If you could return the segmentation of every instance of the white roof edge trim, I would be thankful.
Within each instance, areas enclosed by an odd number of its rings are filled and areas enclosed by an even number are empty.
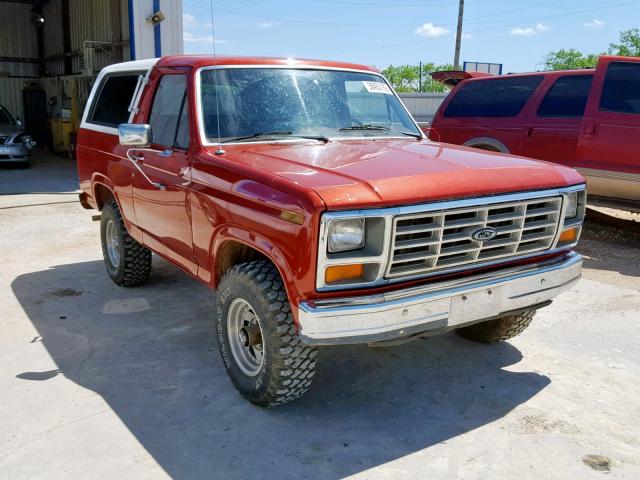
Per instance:
[[[152,68],[159,60],[159,58],[153,58],[151,59],[147,59],[130,61],[113,64],[105,67],[100,72],[99,76],[108,73],[127,71],[144,70]]]
[[[112,127],[108,127],[86,122],[89,110],[95,99],[96,94],[103,77],[107,74],[123,72],[151,70],[159,60],[159,58],[152,58],[118,63],[104,67],[97,76],[85,106],[81,121],[80,128],[92,130],[117,135],[117,129]]]

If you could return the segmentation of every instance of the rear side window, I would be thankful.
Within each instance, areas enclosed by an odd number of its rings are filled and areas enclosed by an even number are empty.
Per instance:
[[[471,81],[464,84],[452,99],[446,109],[444,115],[446,117],[512,117],[517,116],[542,80],[544,76],[530,76]]]
[[[583,116],[587,101],[593,77],[592,75],[571,75],[558,78],[545,96],[538,109],[537,115],[547,117],[579,117]]]
[[[188,119],[186,109],[186,77],[182,74],[169,74],[162,77],[156,92],[149,120],[152,132],[154,144],[170,147],[186,148],[185,141],[188,145],[188,131],[184,130],[185,125],[188,129]]]
[[[640,63],[624,62],[611,62],[608,67],[605,78],[600,104],[600,110],[625,113],[640,114]]]
[[[111,127],[117,127],[119,124],[128,122],[130,114],[128,110],[134,91],[138,81],[139,73],[135,73],[124,75],[114,75],[105,77],[100,88],[97,101],[95,102],[88,120],[89,122]]]

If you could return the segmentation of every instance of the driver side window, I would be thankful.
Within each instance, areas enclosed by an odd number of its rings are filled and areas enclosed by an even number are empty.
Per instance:
[[[182,74],[166,74],[161,78],[157,88],[149,120],[152,132],[154,144],[172,148],[187,149],[189,138],[188,108],[186,92],[186,76]]]

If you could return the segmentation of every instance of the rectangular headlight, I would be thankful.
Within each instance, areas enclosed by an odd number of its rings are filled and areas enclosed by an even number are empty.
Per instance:
[[[334,253],[359,249],[364,247],[365,243],[365,220],[362,218],[357,218],[353,219],[337,219],[332,221],[329,225],[327,249],[330,253]]]
[[[567,195],[567,205],[565,211],[565,218],[569,219],[574,218],[578,215],[578,192],[572,192]]]

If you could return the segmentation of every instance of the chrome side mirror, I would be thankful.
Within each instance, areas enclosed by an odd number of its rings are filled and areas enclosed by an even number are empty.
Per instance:
[[[152,144],[152,133],[150,125],[146,124],[120,124],[118,128],[119,140],[120,145],[145,148]]]

